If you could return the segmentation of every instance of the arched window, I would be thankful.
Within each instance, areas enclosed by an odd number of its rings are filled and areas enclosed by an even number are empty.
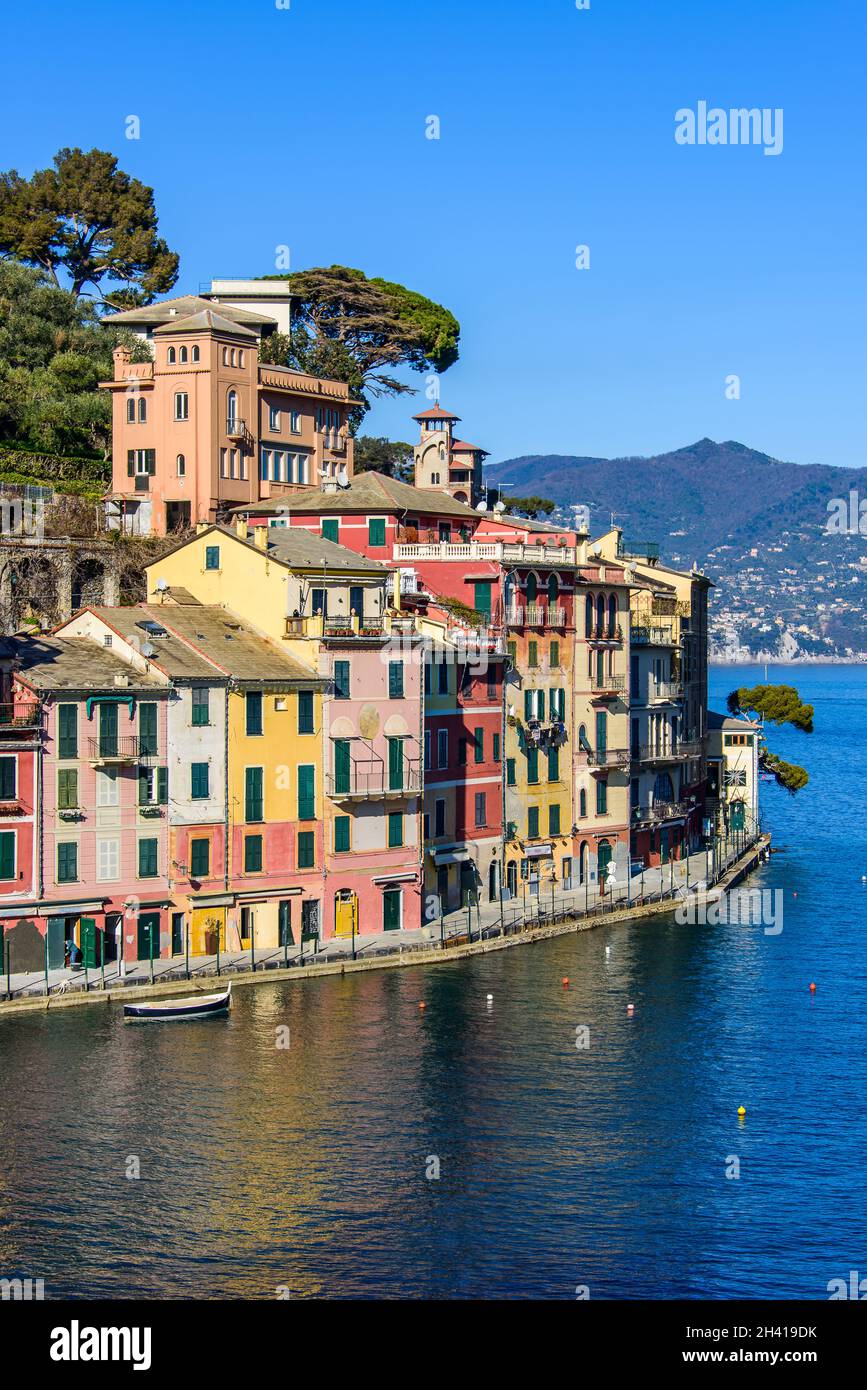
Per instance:
[[[182,454],[178,454],[176,462],[177,464],[177,475],[180,477],[184,477],[186,472],[185,463],[185,456]]]
[[[167,360],[168,364],[174,364],[176,361],[176,349],[172,346],[168,348],[167,355]]]
[[[585,637],[590,638],[593,632],[594,603],[592,594],[588,594],[585,601]]]
[[[655,779],[653,796],[654,798],[654,803],[661,802],[672,802],[674,799],[674,794],[671,776],[666,772],[658,773]]]
[[[147,416],[147,404],[144,398],[140,398],[138,405],[138,418],[140,423],[146,422]]]
[[[127,419],[128,423],[134,423],[136,416],[136,405],[134,396],[130,396],[127,401]]]
[[[535,574],[531,573],[527,575],[526,584],[526,597],[528,605],[536,602],[538,591],[538,582]]]
[[[558,576],[553,572],[548,579],[547,585],[548,601],[550,606],[556,606],[559,595],[559,583]]]
[[[608,631],[610,637],[616,636],[618,611],[616,595],[612,594],[609,598],[608,605]]]
[[[587,842],[582,842],[579,851],[579,883],[585,883],[587,878],[588,850]]]
[[[579,794],[579,818],[586,818],[587,814],[587,796],[586,789],[581,788]]]
[[[181,363],[186,363],[188,359],[188,351],[186,346],[182,346],[179,351],[179,359]]]
[[[200,361],[200,349],[198,345],[193,345],[191,349],[191,358],[192,362],[197,363]]]
[[[237,419],[237,406],[238,400],[237,393],[234,389],[230,389],[227,395],[227,423],[232,427]]]
[[[605,599],[603,594],[598,594],[596,616],[597,617],[596,626],[597,636],[603,636],[605,628]]]

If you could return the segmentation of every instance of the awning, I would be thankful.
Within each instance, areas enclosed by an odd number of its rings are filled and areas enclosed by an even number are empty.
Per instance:
[[[455,850],[440,852],[434,851],[434,861],[436,867],[453,863],[464,862],[471,858],[469,849],[457,849]]]
[[[372,882],[377,885],[401,882],[415,882],[417,877],[415,871],[373,877]]]
[[[129,708],[130,719],[134,712],[135,697],[128,695],[110,695],[106,694],[86,697],[86,713],[88,721],[92,719],[92,713],[94,704],[119,704],[126,703]]]
[[[528,846],[525,851],[525,857],[530,858],[536,858],[551,857],[553,852],[551,844]]]
[[[202,907],[233,906],[235,899],[234,894],[214,894],[188,895],[188,900],[193,907]]]
[[[47,902],[43,901],[31,902],[28,906],[12,907],[0,910],[0,918],[13,917],[44,916],[77,915],[84,913],[103,912],[105,905],[105,899],[90,900]]]

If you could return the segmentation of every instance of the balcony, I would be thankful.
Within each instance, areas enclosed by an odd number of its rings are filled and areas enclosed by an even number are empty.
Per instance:
[[[26,705],[20,704],[5,703],[0,705],[0,739],[4,739],[15,732],[36,731],[41,728],[41,716],[40,707],[35,704]]]
[[[114,739],[92,738],[88,739],[89,749],[89,761],[94,765],[126,765],[138,763],[149,763],[156,755],[156,750],[136,736],[120,736]]]
[[[333,454],[345,454],[347,450],[347,442],[346,437],[339,432],[339,430],[332,428],[326,428],[320,432],[323,449]]]
[[[650,681],[648,692],[648,703],[673,702],[681,700],[683,696],[683,684],[675,681]]]
[[[688,815],[693,808],[689,802],[657,802],[650,806],[638,807],[633,808],[632,817],[634,824],[658,824],[664,822],[681,819]]]
[[[318,615],[286,616],[284,634],[286,638],[308,638],[337,643],[383,641],[386,635],[382,616],[360,618],[352,617],[325,617]]]
[[[635,747],[631,750],[631,757],[633,762],[652,764],[659,764],[683,762],[689,758],[700,755],[702,748],[701,741],[682,741],[672,746],[658,748],[654,746],[646,745]]]
[[[592,767],[608,768],[615,767],[627,767],[630,761],[630,752],[626,749],[600,749],[594,750],[587,748],[581,748],[586,755],[588,765]]]
[[[232,416],[227,419],[226,426],[226,434],[231,439],[244,439],[247,435],[248,431],[246,422],[243,418]]]
[[[618,548],[618,559],[626,558],[645,559],[651,561],[659,559],[660,551],[659,543],[639,540],[634,540],[623,538]]]
[[[669,624],[656,625],[640,624],[631,626],[630,635],[632,645],[667,646],[677,646],[677,640],[674,635],[673,626]]]
[[[526,545],[521,543],[470,541],[454,544],[448,541],[394,544],[393,561],[441,560],[462,561],[494,560],[511,564],[533,566],[574,566],[576,562],[575,548],[567,546]]]
[[[592,695],[599,698],[612,698],[625,692],[626,684],[626,679],[624,675],[611,675],[595,676],[592,678],[591,689]]]
[[[557,606],[528,605],[526,611],[526,625],[540,628],[545,627],[562,628],[565,623],[565,608]]]
[[[606,624],[596,626],[585,634],[588,641],[609,643],[622,642],[623,638],[623,629],[618,625],[611,627]]]
[[[421,769],[418,761],[405,758],[397,775],[397,770],[387,768],[383,760],[375,757],[368,759],[353,759],[348,769],[326,774],[326,794],[334,801],[397,799],[419,794],[421,787]]]

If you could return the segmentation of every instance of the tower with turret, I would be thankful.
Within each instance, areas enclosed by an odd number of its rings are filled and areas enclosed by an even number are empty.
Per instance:
[[[475,507],[485,491],[482,478],[483,462],[488,452],[456,437],[455,428],[461,417],[449,413],[437,402],[433,407],[414,416],[419,425],[420,437],[414,448],[414,484],[420,488],[445,492],[457,500]]]

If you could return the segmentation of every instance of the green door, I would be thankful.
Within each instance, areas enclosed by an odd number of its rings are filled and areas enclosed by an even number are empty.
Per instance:
[[[460,880],[461,906],[476,905],[477,899],[475,870],[473,864],[469,862],[463,862],[460,866]]]
[[[388,785],[390,790],[402,790],[404,785],[403,776],[403,751],[402,738],[388,738],[389,765],[388,772],[389,780]]]
[[[730,811],[730,829],[734,832],[743,832],[745,828],[745,803],[742,801],[736,801],[731,804]]]
[[[611,845],[604,841],[600,843],[598,851],[598,876],[600,884],[604,884],[607,880],[609,867],[613,853]]]
[[[491,618],[491,596],[492,586],[491,581],[475,581],[474,586],[474,607],[486,622]]]
[[[158,959],[160,952],[160,917],[159,913],[147,913],[139,915],[137,937],[137,958],[141,960]]]
[[[101,704],[99,708],[99,749],[101,757],[116,756],[118,751],[118,707],[114,704]]]
[[[47,961],[49,970],[64,967],[65,953],[66,926],[64,917],[49,917],[47,923]]]
[[[79,940],[83,963],[88,968],[96,968],[99,964],[98,932],[95,919],[81,917],[79,925]]]
[[[401,922],[401,890],[386,890],[383,895],[383,931],[400,930]]]
[[[349,591],[350,601],[350,610],[360,618],[363,616],[364,602],[364,590],[362,586],[351,586]]]
[[[335,794],[349,794],[351,788],[351,774],[350,741],[346,739],[336,739],[334,753],[335,781]]]
[[[184,953],[184,912],[176,912],[172,914],[171,923],[171,952],[174,957]]]
[[[605,753],[607,750],[607,715],[605,711],[597,711],[596,716],[596,749],[598,753]]]

